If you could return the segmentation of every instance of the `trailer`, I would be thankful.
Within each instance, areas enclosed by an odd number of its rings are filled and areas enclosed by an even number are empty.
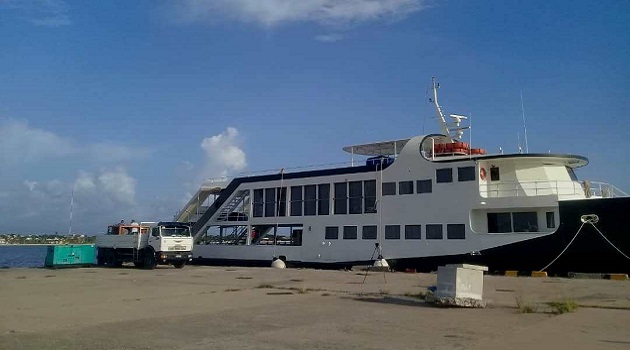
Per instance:
[[[120,267],[124,262],[132,263],[137,267],[148,269],[152,269],[159,264],[166,265],[172,265],[176,268],[183,268],[192,258],[193,239],[190,233],[190,228],[187,224],[176,222],[143,222],[134,224],[120,224],[108,226],[107,234],[97,236],[95,245],[97,250],[97,266]]]

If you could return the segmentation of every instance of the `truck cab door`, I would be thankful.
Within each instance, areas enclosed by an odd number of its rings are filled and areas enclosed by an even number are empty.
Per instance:
[[[158,252],[162,251],[161,246],[161,240],[159,227],[153,227],[151,231],[151,234],[148,239],[148,245],[152,247],[154,251]]]

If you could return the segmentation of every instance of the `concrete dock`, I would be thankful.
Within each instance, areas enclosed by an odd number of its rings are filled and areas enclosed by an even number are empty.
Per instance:
[[[0,349],[301,349],[592,349],[630,349],[630,281],[484,276],[484,298],[489,306],[484,309],[437,308],[424,303],[419,297],[428,287],[436,284],[436,274],[370,272],[367,276],[362,271],[328,271],[324,270],[188,266],[182,270],[164,267],[149,271],[126,267],[117,269],[91,268],[53,270],[41,269],[0,269]],[[556,314],[548,302],[573,300],[580,306],[575,312]],[[523,305],[531,306],[536,312],[522,314]]]

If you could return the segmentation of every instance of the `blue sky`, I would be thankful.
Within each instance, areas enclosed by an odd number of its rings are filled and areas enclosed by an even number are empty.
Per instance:
[[[442,85],[440,101],[448,113],[473,114],[473,144],[497,153],[500,146],[508,152],[517,150],[517,135],[522,132],[520,91],[526,108],[530,152],[574,153],[589,157],[591,164],[577,173],[581,178],[611,182],[630,192],[627,140],[630,135],[630,2],[616,0],[595,5],[589,1],[266,0],[98,1],[0,0],[0,149],[0,232],[68,232],[71,193],[74,187],[73,231],[94,234],[119,219],[154,220],[169,219],[198,187],[201,178],[267,169],[343,162],[350,159],[340,148],[347,145],[407,137],[439,130],[432,109],[425,99],[431,76],[436,76]]]

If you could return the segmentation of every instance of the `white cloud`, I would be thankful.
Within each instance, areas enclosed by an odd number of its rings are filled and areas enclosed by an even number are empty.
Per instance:
[[[48,157],[55,157],[69,155],[77,152],[77,149],[69,141],[59,137],[53,133],[43,130],[29,127],[26,122],[14,121],[0,122],[0,161],[5,162],[23,162],[34,161]]]
[[[326,26],[339,26],[352,25],[370,21],[389,20],[399,20],[426,7],[425,0],[263,0],[186,0],[178,3],[180,16],[186,21],[209,21],[213,22],[225,20],[252,23],[267,28],[298,22],[311,22]]]
[[[144,157],[151,153],[146,148],[132,147],[106,143],[98,143],[83,145],[79,145],[72,141],[61,137],[51,132],[29,126],[27,122],[8,119],[10,120],[0,120],[0,162],[21,163],[35,162],[42,159],[59,158],[70,156],[78,157],[97,163],[115,163]]]
[[[220,134],[202,139],[201,147],[205,152],[205,156],[206,163],[203,169],[204,170],[203,177],[224,176],[233,172],[242,171],[247,166],[245,153],[239,146],[240,143],[238,129],[229,126],[225,131]]]
[[[10,10],[32,24],[37,26],[56,27],[68,25],[72,23],[69,17],[69,6],[64,0],[0,0],[0,10]]]
[[[333,33],[334,34],[327,34],[319,35],[315,36],[315,40],[320,41],[326,43],[330,43],[337,42],[342,40],[346,37],[345,36],[341,34],[337,34]]]

